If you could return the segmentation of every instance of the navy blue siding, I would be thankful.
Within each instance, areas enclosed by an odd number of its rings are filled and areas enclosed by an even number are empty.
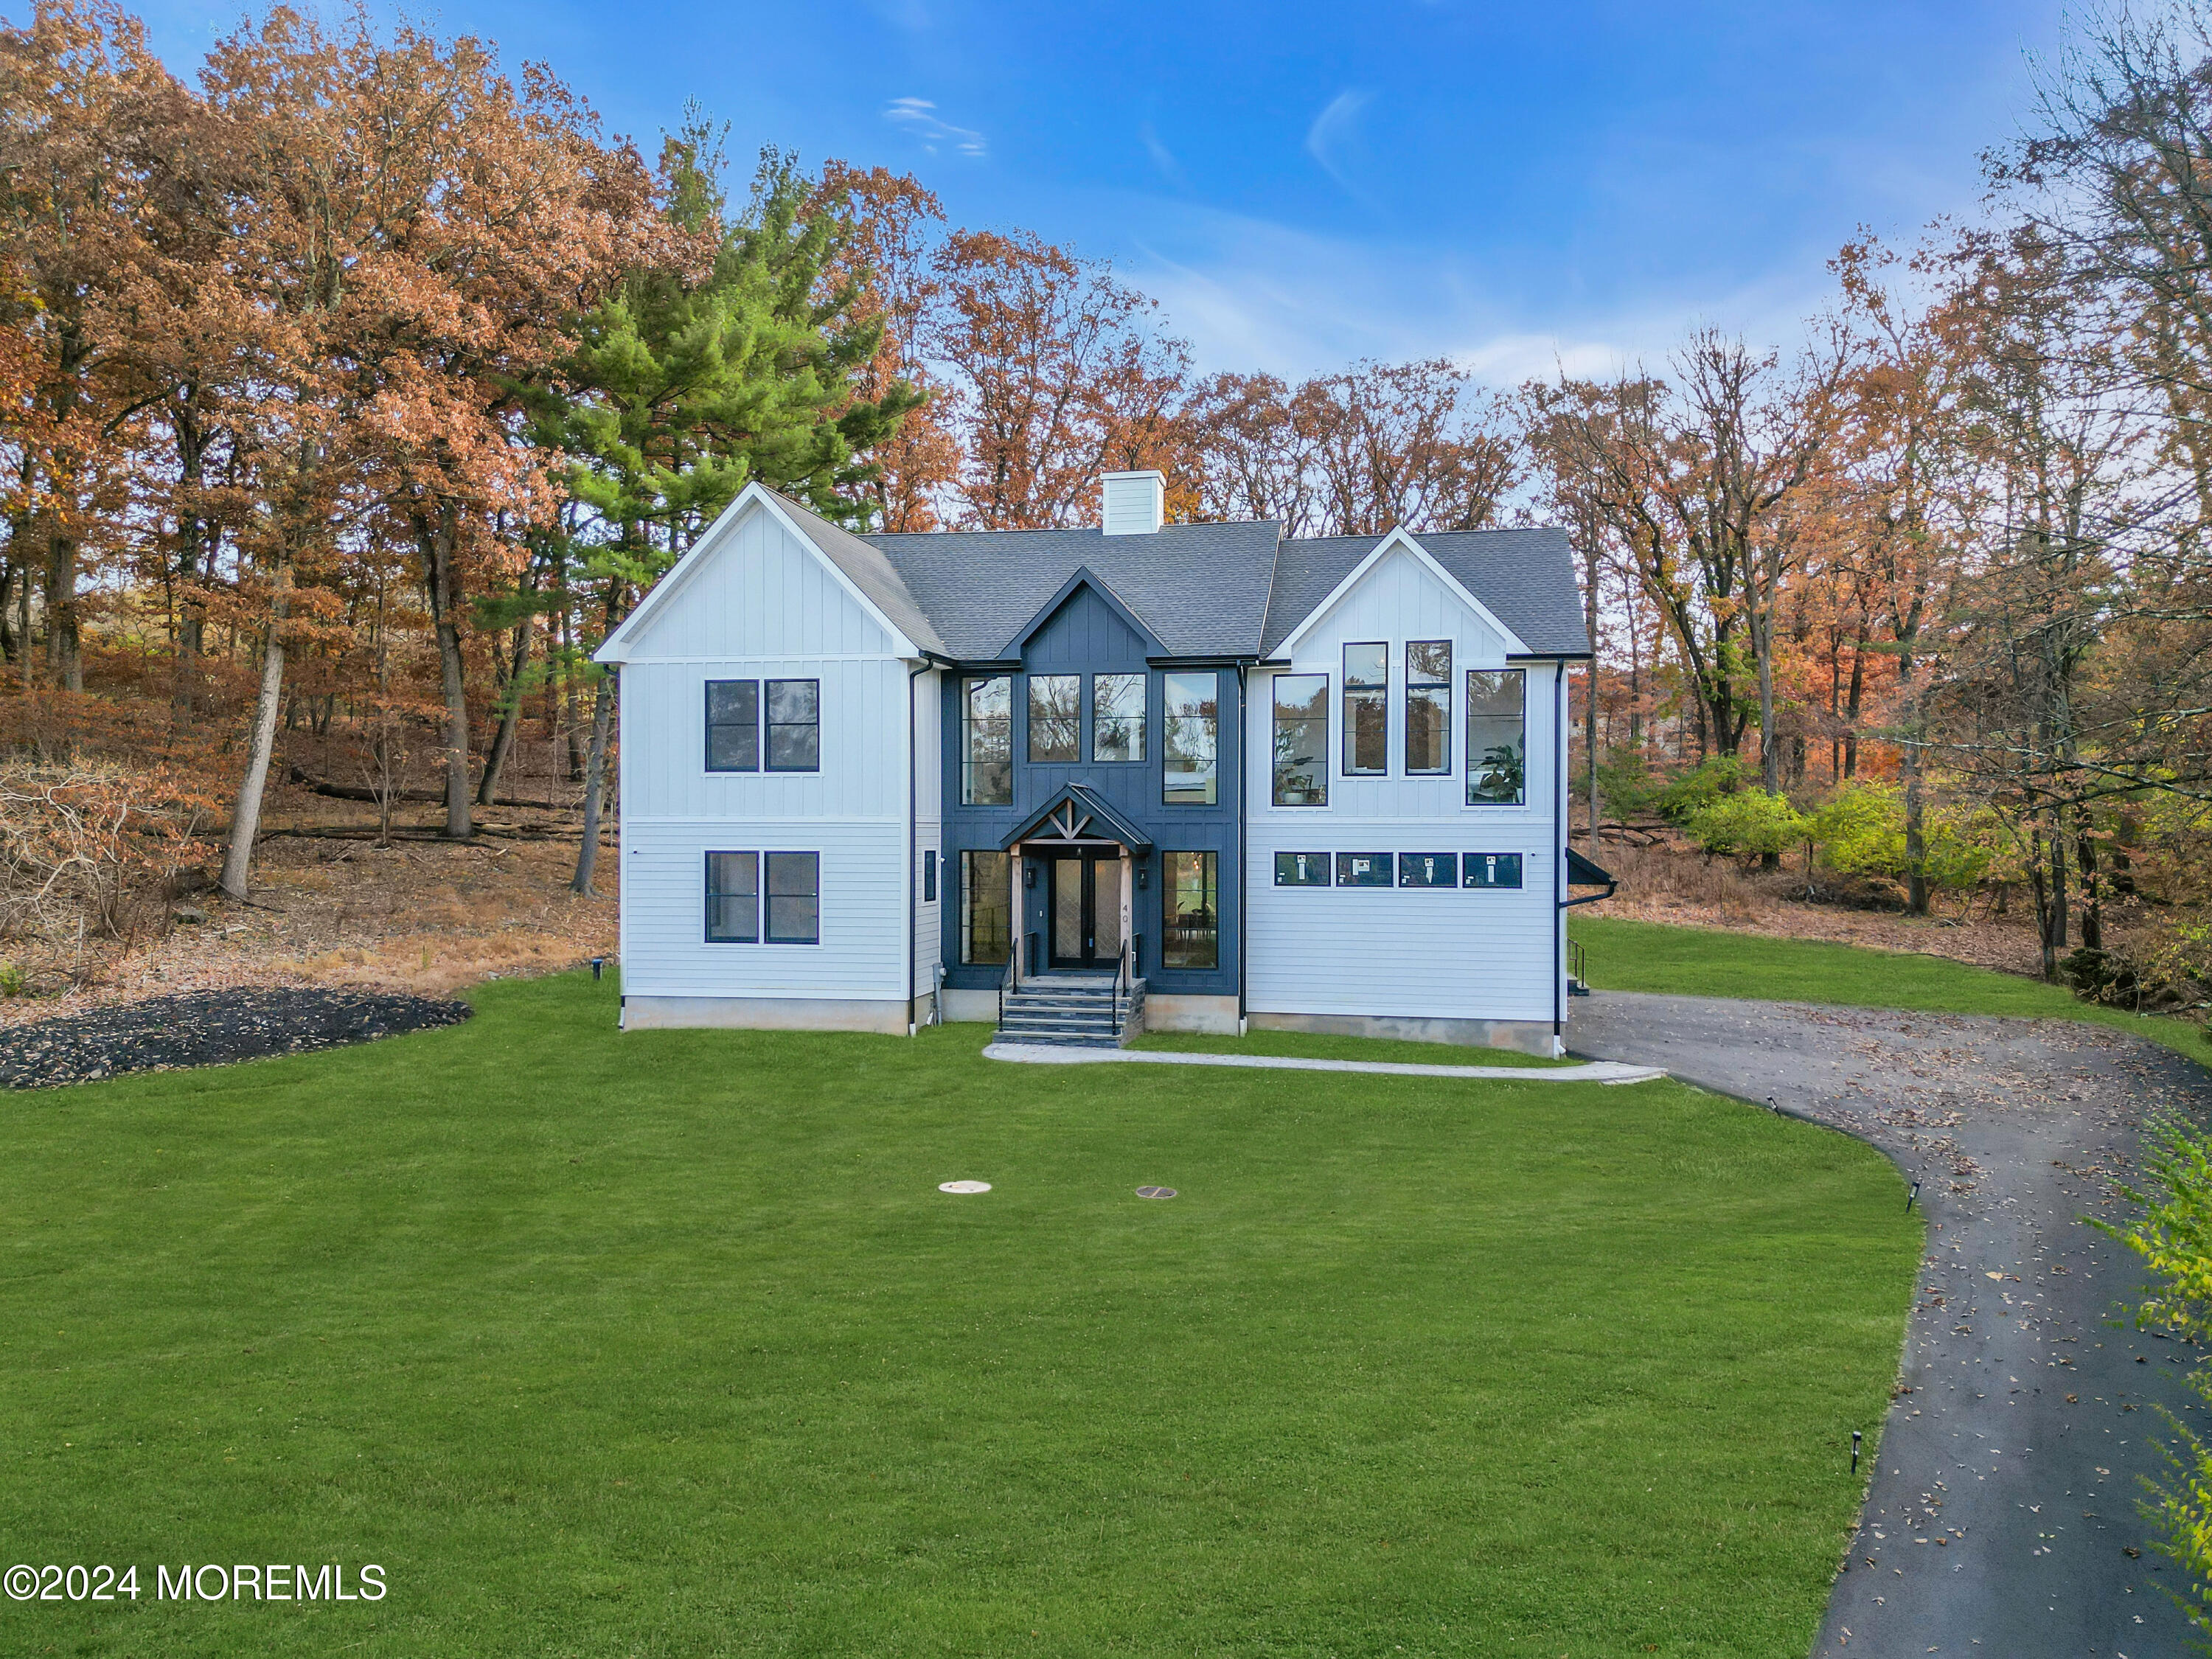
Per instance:
[[[1156,845],[1145,862],[1144,884],[1134,892],[1133,924],[1141,947],[1138,972],[1159,991],[1213,994],[1237,994],[1242,896],[1237,813],[1243,784],[1240,676],[1232,667],[1217,672],[1217,800],[1212,806],[1163,804],[1164,671],[1146,667],[1146,643],[1089,586],[1079,587],[1027,643],[1013,685],[1013,805],[1009,807],[972,807],[961,803],[962,700],[966,675],[946,678],[944,726],[945,827],[948,887],[944,910],[944,948],[948,984],[984,989],[998,982],[1003,969],[960,964],[960,850],[995,849],[1006,835],[1038,811],[1054,791],[1072,781],[1091,787],[1146,831]],[[1027,674],[1145,672],[1148,673],[1146,757],[1144,762],[1031,764],[1027,758]],[[1165,851],[1212,851],[1217,856],[1219,942],[1218,967],[1211,972],[1164,971],[1159,966],[1162,905],[1160,854]],[[1023,932],[1042,935],[1046,928],[1042,885],[1024,890]],[[1086,679],[1083,700],[1083,756],[1093,753],[1090,685]]]

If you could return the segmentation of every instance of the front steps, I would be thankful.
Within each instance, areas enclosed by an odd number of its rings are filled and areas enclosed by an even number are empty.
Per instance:
[[[1145,983],[1140,978],[1117,996],[1115,980],[1109,975],[1045,975],[1025,978],[1006,997],[996,1041],[1019,1045],[1112,1048],[1123,1046],[1143,1029]]]

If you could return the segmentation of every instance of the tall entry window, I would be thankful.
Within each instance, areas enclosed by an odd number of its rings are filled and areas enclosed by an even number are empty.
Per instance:
[[[964,963],[1004,965],[1011,953],[1012,906],[1010,853],[984,850],[961,853],[961,959]]]
[[[1080,704],[1081,675],[1031,675],[1028,680],[1028,759],[1032,763],[1073,763],[1080,760]]]
[[[962,793],[963,805],[1002,805],[1012,804],[1012,677],[967,680],[963,684]]]
[[[1273,681],[1273,804],[1278,806],[1323,806],[1328,804],[1327,769],[1328,678],[1326,674],[1276,675]]]
[[[1452,766],[1450,742],[1451,711],[1452,646],[1449,641],[1408,641],[1406,647],[1405,769],[1409,775],[1449,774]]]
[[[1141,762],[1146,759],[1146,675],[1140,673],[1101,673],[1093,678],[1093,759],[1097,762]]]
[[[1353,643],[1344,647],[1344,696],[1343,772],[1347,775],[1382,775],[1388,770],[1388,736],[1389,647],[1387,643]]]
[[[1497,671],[1469,671],[1467,676],[1467,800],[1469,805],[1518,805],[1525,801],[1525,670],[1511,669]]]
[[[1210,672],[1200,673],[1170,673],[1164,676],[1165,696],[1164,801],[1168,804],[1214,805],[1217,800],[1218,675]]]
[[[1216,854],[1212,852],[1166,852],[1162,854],[1164,921],[1161,963],[1164,969],[1210,969],[1218,966],[1218,930]]]

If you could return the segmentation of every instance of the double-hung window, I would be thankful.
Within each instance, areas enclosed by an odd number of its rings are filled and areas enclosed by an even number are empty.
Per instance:
[[[819,771],[819,682],[814,679],[771,679],[765,680],[714,680],[705,683],[705,768],[711,772],[750,772],[763,769],[786,772]]]
[[[771,679],[764,681],[766,722],[766,765],[769,771],[817,771],[820,765],[819,682],[813,679]]]
[[[1012,804],[1012,678],[1000,676],[963,682],[962,795],[963,805],[1002,805]]]
[[[1469,805],[1521,805],[1525,799],[1525,670],[1510,669],[1493,671],[1469,671],[1467,675],[1467,800]]]
[[[760,769],[760,683],[756,680],[712,680],[706,682],[705,720],[706,725],[705,769],[711,772],[755,771]]]
[[[1140,673],[1101,673],[1093,677],[1092,710],[1092,759],[1099,763],[1141,762],[1146,758],[1146,738],[1147,675]]]
[[[1273,680],[1273,804],[1278,806],[1325,806],[1328,803],[1327,769],[1328,678],[1326,674],[1277,674]]]
[[[1344,647],[1344,680],[1343,770],[1346,775],[1382,775],[1388,771],[1388,685],[1389,650],[1387,643],[1352,643]]]
[[[1028,678],[1028,759],[1032,763],[1073,763],[1081,759],[1080,702],[1081,675],[1031,675]]]
[[[818,944],[819,940],[819,854],[811,852],[708,851],[705,858],[705,939],[711,944]]]
[[[1408,775],[1447,775],[1452,769],[1450,738],[1451,717],[1452,645],[1449,641],[1408,641],[1406,647],[1405,769]]]
[[[1214,805],[1217,799],[1218,674],[1211,672],[1165,674],[1164,801],[1167,804]]]

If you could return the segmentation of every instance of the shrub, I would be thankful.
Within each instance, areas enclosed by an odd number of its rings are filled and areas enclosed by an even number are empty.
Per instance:
[[[1703,809],[1747,787],[1750,771],[1738,757],[1716,755],[1674,781],[1658,793],[1656,803],[1660,814],[1672,823],[1686,825]]]
[[[1808,820],[1807,836],[1819,846],[1824,863],[1839,873],[1899,877],[1905,873],[1905,818],[1900,792],[1893,786],[1855,781],[1846,782]]]
[[[1601,808],[1622,820],[1659,811],[1662,799],[1668,786],[1666,780],[1651,773],[1636,752],[1614,750],[1600,759],[1598,775]]]
[[[1754,787],[1720,796],[1696,811],[1686,825],[1690,836],[1710,854],[1750,858],[1778,854],[1806,839],[1811,821],[1798,812],[1785,796]]]

